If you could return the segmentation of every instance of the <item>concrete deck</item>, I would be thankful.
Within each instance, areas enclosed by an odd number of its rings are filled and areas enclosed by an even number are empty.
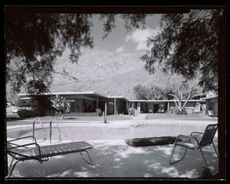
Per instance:
[[[172,148],[173,145],[138,147],[131,147],[125,143],[125,139],[98,140],[100,139],[94,140],[92,135],[87,141],[95,147],[90,152],[95,164],[94,166],[88,165],[81,157],[79,153],[74,153],[61,156],[52,157],[48,162],[44,162],[41,164],[36,161],[27,161],[18,163],[11,177],[30,178],[38,177],[43,178],[51,177],[58,178],[117,178],[131,177],[144,178],[189,178],[191,179],[200,177],[205,166],[199,151],[188,151],[184,160],[176,164],[172,165],[169,164],[169,160]],[[218,171],[219,163],[212,146],[211,146],[203,150],[209,163],[209,169],[212,174],[216,174]],[[134,122],[127,121],[117,122],[116,121],[109,124],[104,124],[98,123],[98,126],[107,126],[112,127],[121,126],[125,127],[126,126],[134,125]],[[28,128],[29,125],[22,125],[7,126],[8,131],[16,130]],[[64,143],[65,142],[70,142],[71,140],[64,139],[60,141],[53,138],[52,144]],[[51,144],[49,140],[44,141],[44,140],[38,138],[38,143],[41,145]],[[59,123],[63,128],[68,125],[74,126],[73,122],[66,123]],[[204,126],[208,123],[215,123],[211,120],[210,122],[206,121],[200,123]],[[75,126],[85,126],[87,123],[79,123]],[[182,150],[180,149],[175,156],[178,158]],[[146,124],[150,123],[150,119],[143,122]],[[137,126],[141,118],[135,121]],[[12,158],[8,157],[8,165],[10,162]],[[98,132],[91,132],[93,136]],[[93,125],[89,121],[88,126]],[[27,140],[24,142],[28,142],[32,140]],[[164,125],[164,120],[162,122]]]

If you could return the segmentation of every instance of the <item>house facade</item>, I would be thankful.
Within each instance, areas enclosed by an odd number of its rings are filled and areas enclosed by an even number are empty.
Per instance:
[[[136,114],[145,113],[174,113],[176,109],[174,100],[140,100],[132,99],[134,100],[129,100],[122,96],[107,96],[99,94],[93,91],[86,92],[63,92],[47,93],[37,96],[46,96],[52,101],[58,98],[64,98],[66,103],[67,107],[66,113],[70,114],[87,115],[102,115],[106,109],[106,114],[110,115],[115,114],[129,114],[130,107]],[[205,113],[207,108],[204,107],[207,106],[207,103],[205,99],[190,99],[186,106],[186,110],[188,114],[197,113]],[[24,106],[28,105],[31,101],[32,97],[37,95],[25,94],[19,94],[20,106]],[[210,103],[214,103],[211,100],[208,104],[208,109]],[[215,112],[217,112],[216,106],[214,104],[215,108]]]
[[[175,103],[174,100],[130,100],[129,102],[131,107],[135,109],[137,114],[142,113],[174,113],[176,109]],[[190,99],[186,106],[186,112],[187,110],[188,114],[197,113],[205,113],[205,100],[201,99],[200,100],[196,100]],[[181,101],[184,102],[186,101]]]
[[[19,102],[20,106],[31,106],[32,97],[39,96],[47,96],[51,101],[55,101],[56,98],[63,98],[67,107],[66,113],[71,114],[86,115],[101,115],[105,110],[106,107],[107,109],[107,113],[108,115],[113,114],[127,114],[126,105],[126,100],[124,97],[120,96],[113,96],[107,97],[92,91],[87,91],[89,92],[57,92],[50,94],[52,93],[45,93],[41,95],[21,94],[17,95],[19,96]]]

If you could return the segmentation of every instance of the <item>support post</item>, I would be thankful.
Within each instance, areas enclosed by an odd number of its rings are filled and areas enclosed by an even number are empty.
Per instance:
[[[35,118],[33,121],[33,137],[35,137]],[[33,139],[32,137],[33,141],[35,140]]]
[[[107,102],[105,102],[105,106],[104,115],[104,123],[107,123]]]
[[[96,109],[98,109],[99,103],[99,97],[97,96]]]
[[[52,141],[52,120],[50,120],[50,145]]]
[[[114,98],[114,115],[117,114],[117,107],[116,98]]]
[[[168,114],[170,110],[169,107],[169,100],[167,103],[167,112]]]

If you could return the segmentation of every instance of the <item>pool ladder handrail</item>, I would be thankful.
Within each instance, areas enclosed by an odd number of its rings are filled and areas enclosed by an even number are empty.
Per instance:
[[[39,116],[38,119],[40,123],[41,127],[42,125],[42,129],[44,136],[44,138],[42,139],[46,140],[44,127],[43,123],[40,118]],[[35,137],[35,133],[36,127],[35,126],[36,122],[36,118],[34,118],[33,123],[33,129],[32,134],[33,132],[33,137]]]
[[[56,123],[56,127],[58,128],[59,134],[59,140],[63,140],[61,138],[62,136],[60,128],[59,123],[57,120],[57,118],[58,117],[54,116],[50,119],[50,144],[52,141],[52,132],[53,126],[52,125],[53,123],[53,119]]]
[[[59,124],[57,120],[57,117],[55,116],[53,117],[49,120],[49,123],[50,127],[49,125],[50,133],[50,144],[52,141],[52,133],[53,125],[52,127],[53,121],[53,119],[56,123],[56,125],[59,131],[59,139],[60,141],[62,136]],[[35,132],[36,128],[35,126],[36,122],[36,118],[34,118],[33,123],[33,135],[35,138]],[[44,125],[39,116],[38,119],[40,123],[40,124],[42,127],[43,132],[45,135]],[[46,140],[46,137],[44,137],[44,140]]]

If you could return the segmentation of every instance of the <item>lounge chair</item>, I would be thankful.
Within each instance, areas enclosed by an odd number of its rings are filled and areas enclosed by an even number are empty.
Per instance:
[[[17,163],[21,161],[30,160],[36,160],[40,162],[41,163],[44,161],[48,161],[50,156],[51,157],[71,153],[79,152],[82,157],[88,164],[93,165],[94,165],[89,152],[88,151],[88,150],[93,148],[94,147],[90,144],[84,141],[73,142],[69,143],[65,143],[52,145],[40,146],[37,142],[35,137],[33,136],[25,136],[27,137],[23,137],[7,141],[7,154],[8,154],[13,158],[10,165],[9,170],[9,176],[11,175]],[[16,144],[15,141],[16,141],[24,139],[28,139],[26,138],[31,138],[35,141],[34,142],[25,144]],[[83,152],[87,153],[88,159],[84,157]]]
[[[219,157],[217,150],[213,142],[213,139],[217,130],[217,124],[209,124],[206,128],[204,132],[193,132],[188,136],[182,135],[178,135],[174,144],[169,162],[171,165],[176,163],[184,159],[185,155],[186,155],[187,149],[200,151],[203,158],[205,164],[208,169],[208,165],[202,149],[203,148],[211,145],[212,144],[214,148],[215,154],[216,152],[217,157]],[[173,161],[173,157],[175,149],[177,146],[184,147],[185,149],[183,156],[180,159]]]

